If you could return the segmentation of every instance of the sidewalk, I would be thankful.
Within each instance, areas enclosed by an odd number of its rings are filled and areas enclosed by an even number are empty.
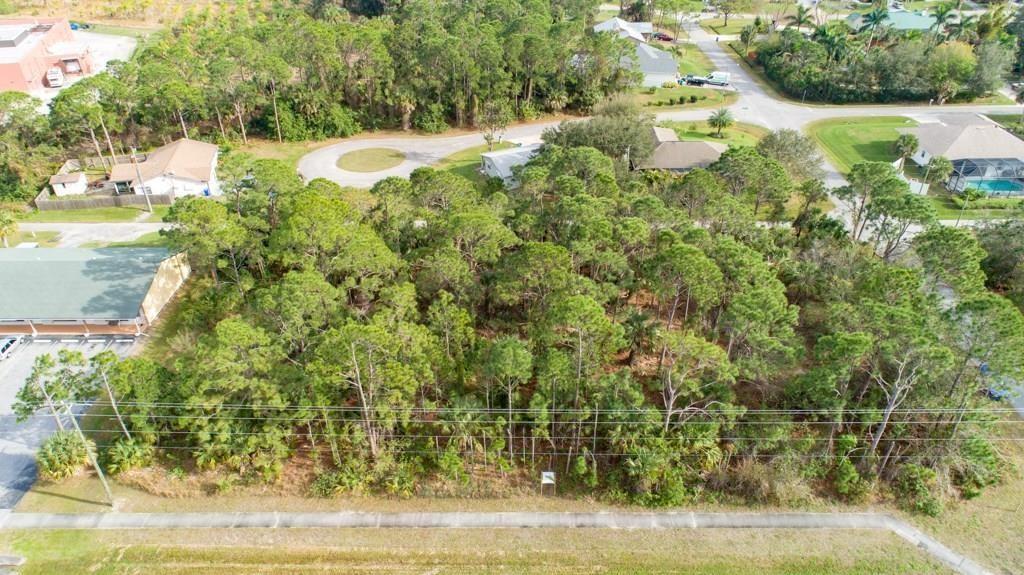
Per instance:
[[[542,512],[468,512],[390,513],[338,512],[142,513],[106,513],[84,514],[16,513],[0,512],[0,529],[11,530],[40,529],[172,529],[245,528],[443,528],[462,529],[485,528],[592,528],[615,529],[695,529],[710,528],[775,529],[779,528],[838,529],[882,529],[889,530],[959,573],[966,575],[990,575],[989,571],[967,558],[951,550],[907,523],[889,515],[877,513],[715,513],[669,512],[653,513],[607,512],[558,513]]]

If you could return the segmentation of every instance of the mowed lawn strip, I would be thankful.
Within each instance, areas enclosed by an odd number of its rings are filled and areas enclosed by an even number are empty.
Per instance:
[[[428,573],[441,574],[496,573],[548,574],[607,573],[622,574],[671,573],[734,575],[751,573],[805,575],[860,575],[950,572],[889,532],[862,530],[712,530],[496,529],[322,529],[254,530],[249,529],[195,530],[73,531],[4,532],[0,544],[28,560],[17,570],[24,575],[89,572],[95,574],[134,573],[157,575],[176,573],[226,574],[231,573]]]
[[[916,122],[908,118],[900,116],[878,116],[876,117],[836,118],[823,120],[810,124],[807,128],[808,135],[814,139],[833,165],[842,173],[847,173],[857,163],[869,161],[891,162],[897,159],[892,147],[899,135],[898,129],[917,126]]]

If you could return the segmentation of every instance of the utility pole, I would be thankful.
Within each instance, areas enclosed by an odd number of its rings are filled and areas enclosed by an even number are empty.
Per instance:
[[[70,416],[71,421],[86,450],[90,463],[96,471],[104,490],[110,507],[114,507],[114,499],[110,487],[93,451],[90,447],[87,439],[81,429],[73,412],[65,401],[64,406]]]
[[[141,172],[136,156],[136,150],[133,146],[131,149],[131,157],[136,173],[138,184],[141,188],[146,201],[147,211],[152,214],[153,210],[151,201],[144,181]]]

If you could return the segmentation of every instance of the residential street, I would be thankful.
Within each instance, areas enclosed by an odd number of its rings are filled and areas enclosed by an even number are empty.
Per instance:
[[[0,513],[0,529],[60,529],[277,528],[440,528],[467,529],[496,528],[546,528],[665,529],[778,529],[884,529],[892,532],[957,572],[966,575],[987,575],[988,571],[966,557],[953,551],[906,522],[882,513],[717,513],[671,512],[652,513],[608,512],[555,513],[549,512],[463,512],[383,513],[340,512],[144,513],[49,514],[45,513]]]

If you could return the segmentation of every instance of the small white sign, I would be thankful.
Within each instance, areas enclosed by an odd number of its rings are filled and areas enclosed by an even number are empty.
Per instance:
[[[555,485],[555,472],[551,471],[542,471],[541,474],[541,485]]]

